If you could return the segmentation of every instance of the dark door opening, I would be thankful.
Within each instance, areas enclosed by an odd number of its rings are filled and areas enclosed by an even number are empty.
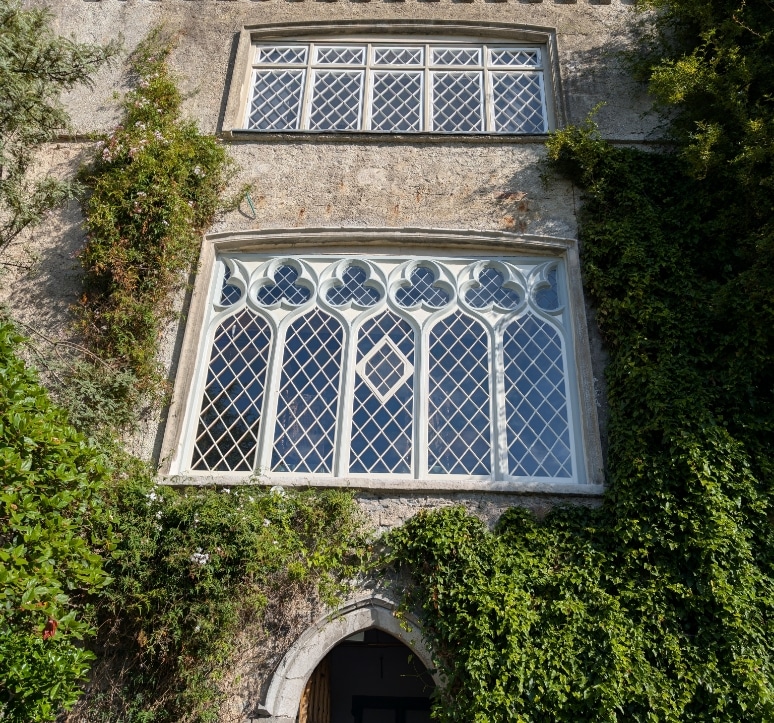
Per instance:
[[[435,686],[433,680],[422,663],[405,644],[383,631],[371,629],[352,636],[333,648],[312,675],[303,694],[297,723],[430,723],[430,697]]]

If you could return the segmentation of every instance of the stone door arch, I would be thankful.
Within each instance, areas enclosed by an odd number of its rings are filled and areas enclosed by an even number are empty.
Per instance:
[[[392,601],[380,595],[349,601],[333,613],[322,618],[307,629],[287,652],[274,672],[266,697],[264,705],[259,708],[259,713],[266,718],[270,718],[276,723],[294,723],[305,686],[315,669],[333,647],[345,639],[361,631],[374,628],[384,631],[409,647],[431,674],[436,685],[441,685],[441,679],[433,670],[432,658],[421,638],[417,622],[409,617],[410,631],[404,630],[395,614],[396,604]]]

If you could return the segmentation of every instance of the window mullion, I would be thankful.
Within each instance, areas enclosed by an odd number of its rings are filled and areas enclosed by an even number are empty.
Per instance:
[[[491,77],[491,73],[489,67],[489,50],[487,45],[482,46],[483,74],[483,92],[484,96],[483,101],[483,109],[485,128],[486,132],[495,132],[493,91]]]
[[[339,401],[337,415],[337,424],[332,472],[334,477],[345,477],[348,473],[349,467],[354,388],[354,380],[356,359],[358,330],[351,324],[343,323],[343,327],[345,336],[340,371]]]
[[[413,461],[414,477],[418,479],[428,479],[428,438],[429,378],[429,326],[426,319],[416,332],[415,353],[414,422],[414,456]]]
[[[423,100],[424,104],[424,113],[425,117],[424,130],[428,132],[433,131],[432,110],[432,77],[429,69],[431,60],[430,52],[430,45],[425,45],[424,60],[424,85],[425,91]]]
[[[492,475],[495,480],[507,479],[508,473],[508,452],[507,423],[505,407],[505,393],[503,347],[502,340],[503,324],[496,324],[490,333],[490,378],[492,385],[490,400],[491,409],[490,416],[492,427]]]
[[[373,50],[371,44],[366,44],[366,55],[364,72],[365,74],[363,90],[363,96],[361,126],[359,130],[371,130],[371,124],[373,74],[372,65],[372,54]]]
[[[270,354],[267,372],[266,390],[264,396],[264,404],[260,419],[259,436],[256,455],[255,471],[260,474],[271,472],[271,464],[278,399],[282,376],[282,366],[285,344],[285,336],[290,325],[287,315],[280,323],[272,318],[274,329],[274,341]]]
[[[301,130],[308,130],[309,126],[309,118],[311,109],[313,86],[313,60],[315,49],[315,45],[311,42],[308,47],[307,58],[307,62],[305,74],[305,84],[301,110],[300,127]]]

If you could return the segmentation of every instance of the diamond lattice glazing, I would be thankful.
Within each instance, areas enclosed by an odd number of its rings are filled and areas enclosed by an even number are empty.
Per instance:
[[[496,268],[486,267],[480,274],[478,278],[479,286],[469,289],[465,298],[467,303],[474,308],[485,308],[493,304],[505,309],[512,309],[518,306],[520,299],[518,293],[503,286],[504,282],[503,276]]]
[[[557,281],[557,270],[553,267],[546,276],[549,286],[538,288],[535,294],[535,301],[540,308],[550,311],[555,310],[559,308],[559,299]]]
[[[572,466],[566,388],[561,339],[554,327],[530,314],[509,324],[504,334],[503,349],[505,367],[506,418],[507,422],[509,473],[514,476],[568,478],[572,476]]]
[[[422,65],[423,61],[423,48],[401,47],[378,47],[374,49],[374,65],[399,65],[403,66],[418,65]]]
[[[538,50],[524,49],[512,49],[504,48],[500,49],[490,49],[491,66],[518,66],[539,67],[540,63],[540,56]]]
[[[365,58],[365,47],[333,47],[317,46],[316,62],[320,64],[355,65],[363,65]]]
[[[213,343],[205,386],[191,468],[195,470],[226,471],[248,471],[253,469],[258,429],[265,385],[268,353],[271,342],[271,332],[267,322],[245,310],[226,319],[217,330]]]
[[[409,323],[388,312],[366,322],[361,329],[358,342],[358,364],[355,382],[350,457],[350,473],[407,474],[411,473],[411,461],[413,426],[413,372],[414,334]]]
[[[433,130],[452,132],[478,132],[483,130],[482,94],[482,77],[480,72],[434,72],[432,76],[433,94]]]
[[[241,290],[237,287],[228,283],[231,274],[230,269],[226,265],[220,299],[220,304],[223,306],[230,306],[237,302],[241,297]]]
[[[481,50],[478,48],[432,48],[432,64],[436,65],[451,66],[474,66],[481,65]]]
[[[271,467],[273,472],[330,473],[332,468],[339,389],[343,331],[339,321],[318,309],[295,321],[288,330],[286,335]]]
[[[314,130],[357,130],[360,125],[360,109],[362,100],[363,78],[363,71],[315,71],[310,128]]]
[[[281,64],[285,65],[296,64],[305,64],[307,59],[307,54],[308,50],[307,46],[291,46],[289,47],[275,46],[258,48],[257,62],[269,64]]]
[[[265,306],[269,306],[284,300],[291,305],[298,306],[309,300],[310,296],[310,290],[296,283],[299,273],[295,268],[289,265],[282,265],[274,273],[274,284],[264,285],[258,290],[257,299],[258,303]]]
[[[532,73],[491,73],[495,119],[495,129],[499,132],[522,133],[542,133],[546,131],[545,119],[543,109],[543,93],[539,75]]]
[[[397,290],[395,295],[396,303],[405,308],[412,308],[423,302],[428,306],[435,308],[441,308],[449,303],[449,294],[444,290],[435,286],[436,278],[434,272],[430,269],[419,265],[413,271],[411,277],[411,285],[402,287]]]
[[[288,130],[297,129],[299,124],[300,108],[304,74],[304,70],[256,70],[255,74],[249,128],[256,130]]]
[[[371,129],[375,130],[395,132],[421,131],[422,107],[422,73],[374,72],[373,77]]]
[[[488,335],[483,326],[471,318],[457,312],[434,325],[430,335],[428,447],[428,467],[430,474],[486,475],[491,473],[490,448],[490,420],[488,344]]]
[[[351,265],[346,270],[342,276],[342,284],[331,288],[327,291],[326,298],[329,303],[334,306],[341,306],[351,301],[364,306],[372,306],[378,302],[381,297],[380,293],[375,289],[365,285],[367,278],[367,272],[359,266]]]

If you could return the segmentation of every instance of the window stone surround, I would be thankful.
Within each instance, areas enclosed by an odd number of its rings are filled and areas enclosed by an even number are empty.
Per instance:
[[[491,251],[503,254],[524,254],[563,257],[568,278],[570,311],[580,412],[582,444],[586,484],[562,484],[533,481],[519,483],[484,480],[374,480],[358,478],[323,479],[301,474],[282,480],[285,486],[350,488],[360,490],[390,490],[408,493],[497,492],[523,495],[596,496],[603,494],[601,446],[585,313],[580,277],[577,243],[574,239],[465,230],[316,228],[312,229],[282,229],[208,234],[203,241],[199,271],[192,295],[171,404],[167,417],[161,455],[160,482],[167,484],[189,486],[254,484],[263,482],[260,478],[243,472],[188,475],[172,475],[183,447],[183,423],[189,394],[193,384],[197,352],[203,340],[205,311],[214,264],[219,252],[270,252],[293,253],[302,249],[331,253],[363,248],[391,250],[437,248],[447,251]]]

